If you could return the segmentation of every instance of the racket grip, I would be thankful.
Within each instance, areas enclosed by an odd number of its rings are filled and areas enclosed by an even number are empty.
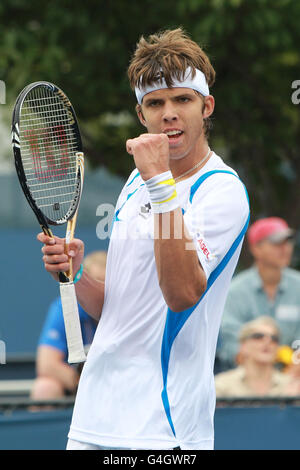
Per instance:
[[[69,246],[70,242],[73,240],[77,217],[77,211],[76,211],[72,219],[68,221],[67,226],[65,241],[64,251],[68,256]],[[69,280],[69,281],[73,281],[73,265],[72,258],[69,258],[69,263],[70,267],[68,272],[66,274]]]
[[[83,342],[77,301],[75,289],[73,282],[68,282],[66,283],[60,283],[60,292],[65,328],[68,351],[68,362],[71,364],[84,362],[86,359]]]

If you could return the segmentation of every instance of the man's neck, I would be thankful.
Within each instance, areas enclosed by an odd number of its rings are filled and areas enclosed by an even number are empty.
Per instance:
[[[208,143],[206,141],[198,148],[197,152],[192,152],[195,154],[187,155],[184,157],[177,160],[175,159],[170,159],[170,165],[174,178],[178,178],[186,172],[190,170],[202,160],[206,160],[198,166],[193,170],[186,175],[186,177],[182,177],[182,179],[188,178],[200,170],[207,162],[211,158],[212,152],[209,147]]]

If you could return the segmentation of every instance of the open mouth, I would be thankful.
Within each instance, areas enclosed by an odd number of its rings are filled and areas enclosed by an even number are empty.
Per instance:
[[[165,132],[169,139],[170,140],[175,140],[179,138],[183,133],[183,131],[179,130],[170,130]]]

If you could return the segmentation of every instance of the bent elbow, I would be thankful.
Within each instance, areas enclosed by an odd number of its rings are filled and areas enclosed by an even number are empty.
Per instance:
[[[168,301],[168,306],[172,312],[176,313],[180,313],[193,307],[197,304],[200,299],[200,297],[192,300],[191,298],[187,299],[172,299],[169,303]]]
[[[175,295],[172,295],[167,301],[168,306],[173,312],[178,313],[193,307],[198,303],[206,289],[207,285],[205,280],[201,285],[194,289],[186,290],[183,289]]]

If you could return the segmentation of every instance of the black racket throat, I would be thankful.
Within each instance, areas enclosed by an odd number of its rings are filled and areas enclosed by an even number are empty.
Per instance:
[[[60,272],[58,275],[60,283],[61,282],[62,283],[66,283],[70,282],[70,280],[64,273]]]

